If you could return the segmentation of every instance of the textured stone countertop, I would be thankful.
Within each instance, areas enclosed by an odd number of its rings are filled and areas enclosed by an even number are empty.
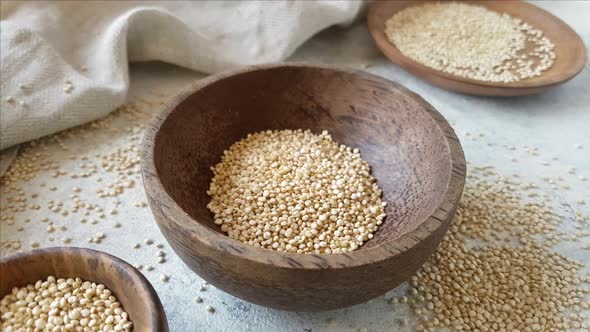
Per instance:
[[[167,101],[201,75],[180,68],[158,63],[143,63],[132,65],[129,107],[96,124],[43,140],[39,146],[26,148],[16,165],[52,161],[64,174],[56,174],[54,170],[38,170],[31,179],[15,181],[11,185],[22,190],[27,198],[27,206],[38,204],[39,208],[16,213],[9,212],[8,195],[2,195],[2,215],[0,239],[19,249],[1,248],[1,257],[31,248],[31,243],[36,241],[43,247],[64,245],[88,247],[109,252],[133,264],[154,265],[154,271],[142,270],[156,289],[163,303],[172,331],[357,331],[363,327],[370,331],[405,330],[399,324],[399,319],[406,317],[412,322],[414,317],[406,306],[388,304],[386,299],[405,291],[405,284],[383,296],[351,308],[321,313],[304,313],[277,311],[242,301],[209,285],[204,293],[199,291],[203,281],[182,263],[167,244],[157,227],[148,207],[142,207],[145,198],[139,173],[138,155],[135,149],[141,138],[141,125]],[[501,175],[519,174],[521,178],[538,184],[562,213],[564,229],[574,218],[574,211],[590,216],[590,181],[582,180],[590,175],[590,71],[588,66],[573,80],[541,95],[517,98],[487,98],[462,95],[440,89],[415,78],[389,62],[375,49],[363,21],[348,28],[335,28],[322,32],[304,45],[290,60],[326,63],[362,69],[398,82],[421,95],[451,122],[461,141],[470,166],[493,165]],[[537,3],[570,24],[582,37],[586,45],[590,45],[590,2],[545,1]],[[556,250],[590,265],[590,252],[580,248],[588,246],[590,239],[586,238],[557,245]],[[109,169],[109,164],[125,164],[132,182],[124,183],[115,197],[101,197],[97,190],[109,191],[118,186],[117,172]],[[98,204],[104,211],[93,210],[85,217],[81,211],[63,216],[61,211],[74,205],[71,195],[77,195],[81,201]],[[156,260],[156,243],[164,244],[167,260],[160,265]],[[555,179],[561,176],[570,190],[549,184],[543,177]],[[98,245],[87,241],[99,232],[104,232],[106,236]],[[56,232],[48,233],[44,218],[54,221]],[[52,202],[63,204],[57,213],[51,210]],[[160,281],[160,274],[167,274],[171,279],[167,282]],[[156,242],[150,246],[144,245],[144,239],[152,239]],[[206,311],[207,304],[217,309],[213,314]],[[203,303],[194,303],[195,296],[203,297]],[[37,161],[33,160],[35,152],[43,154]],[[139,249],[132,248],[135,242],[142,243]],[[576,204],[577,200],[586,200],[586,205]],[[65,238],[72,238],[69,244],[62,243]],[[537,147],[537,153],[525,153]],[[59,229],[62,225],[67,227],[66,232]],[[139,116],[133,110],[142,112]]]

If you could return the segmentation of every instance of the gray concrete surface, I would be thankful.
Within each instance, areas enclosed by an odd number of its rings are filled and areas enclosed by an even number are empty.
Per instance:
[[[304,313],[277,311],[248,303],[207,285],[207,291],[199,292],[202,280],[181,262],[169,247],[160,233],[148,208],[135,207],[136,202],[146,201],[139,175],[134,173],[135,185],[116,198],[100,199],[95,191],[116,180],[115,174],[99,169],[97,173],[87,178],[73,179],[69,176],[52,177],[52,171],[42,171],[29,181],[16,183],[28,194],[38,193],[39,197],[29,200],[29,204],[39,204],[41,209],[17,213],[14,225],[1,222],[0,240],[21,240],[23,250],[29,250],[31,241],[39,241],[42,247],[62,245],[61,238],[72,237],[70,245],[88,247],[106,251],[135,264],[153,265],[156,270],[144,272],[156,289],[164,305],[171,331],[356,331],[365,326],[370,331],[399,331],[398,319],[412,316],[404,306],[392,306],[384,299],[404,292],[405,284],[391,291],[383,297],[350,308],[322,313]],[[580,176],[590,177],[590,71],[588,65],[579,76],[567,83],[541,95],[518,98],[487,98],[462,95],[434,87],[408,74],[382,57],[373,45],[364,23],[360,22],[349,28],[334,28],[319,34],[293,56],[292,60],[328,63],[360,68],[398,82],[421,95],[441,112],[452,124],[461,140],[470,165],[493,165],[503,174],[517,174],[545,188],[558,204],[590,215],[590,181],[582,182]],[[159,111],[161,105],[201,75],[160,63],[133,64],[130,100],[142,111],[149,114]],[[48,142],[45,151],[69,174],[81,171],[81,162],[68,159],[71,154],[88,155],[88,162],[95,162],[97,153],[106,154],[133,143],[129,137],[139,137],[140,133],[114,133],[105,129],[96,129],[66,138],[61,143],[69,149],[64,151],[57,142]],[[590,46],[590,2],[545,1],[537,3],[570,24],[583,38],[586,44]],[[103,220],[95,211],[85,218],[98,220],[97,224],[79,223],[80,215],[61,216],[49,211],[47,205],[48,200],[63,201],[66,207],[72,204],[70,196],[74,187],[81,187],[79,195],[83,200],[100,204],[107,214]],[[577,243],[563,243],[557,250],[590,264],[589,252],[579,248],[589,244],[588,237]],[[542,181],[543,176],[563,176],[571,186],[571,190],[553,190]],[[146,237],[163,244],[168,260],[161,265],[156,262],[156,247],[142,244]],[[69,229],[64,232],[47,233],[45,224],[40,221],[44,216]],[[119,114],[113,117],[113,128],[126,128],[140,120],[130,120]],[[87,239],[102,231],[107,237],[99,244],[90,244]],[[524,146],[539,147],[539,156],[533,157],[523,152]],[[573,216],[571,212],[565,211],[564,228]],[[164,273],[171,277],[169,282],[161,282],[159,276]],[[14,250],[2,248],[2,257],[12,254]],[[217,311],[212,315],[205,310],[207,305],[213,306]],[[572,204],[579,199],[586,199],[586,206]],[[577,175],[567,173],[570,167],[577,167]],[[141,249],[132,249],[133,242],[141,242]],[[193,302],[197,295],[205,300],[200,304]],[[513,145],[517,147],[516,152],[505,148]],[[115,215],[107,213],[113,208],[119,212]],[[113,222],[121,222],[121,228],[114,227]],[[7,205],[4,194],[0,203]],[[103,178],[102,183],[95,182],[98,177]],[[542,162],[550,162],[550,166],[544,166]]]

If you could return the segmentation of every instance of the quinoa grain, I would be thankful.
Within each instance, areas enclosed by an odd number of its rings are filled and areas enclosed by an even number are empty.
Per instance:
[[[108,289],[101,285],[87,281],[83,281],[79,278],[60,279],[50,276],[46,281],[40,280],[33,284],[20,288],[16,287],[0,301],[0,311],[1,317],[0,326],[2,331],[39,331],[43,330],[50,331],[132,331],[132,322],[128,320],[128,314],[121,309],[121,305]]]
[[[320,135],[314,135],[308,130],[289,130],[273,131],[269,130],[248,135],[245,139],[235,143],[225,151],[219,164],[211,168],[214,175],[207,193],[212,197],[208,207],[214,213],[214,220],[229,237],[254,246],[280,251],[295,253],[341,253],[355,250],[371,238],[385,217],[380,188],[370,174],[370,166],[360,158],[359,150],[335,143],[326,130]]]
[[[403,54],[428,67],[458,76],[484,81],[509,83],[539,76],[553,65],[556,56],[553,43],[539,30],[522,21],[507,14],[494,12],[482,6],[456,2],[441,2],[410,6],[393,15],[386,23],[385,32],[388,38]],[[527,52],[527,44],[532,46]]]

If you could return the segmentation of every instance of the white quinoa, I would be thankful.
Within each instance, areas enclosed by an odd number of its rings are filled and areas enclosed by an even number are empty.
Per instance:
[[[458,76],[484,81],[499,82],[514,82],[537,76],[552,66],[556,57],[553,44],[542,32],[519,19],[512,17],[505,13],[498,13],[478,5],[453,2],[439,2],[410,6],[398,12],[386,21],[385,33],[390,42],[394,44],[402,54],[426,66]]]
[[[254,246],[292,253],[342,253],[357,249],[366,241],[370,240],[385,216],[381,190],[370,173],[370,166],[362,160],[359,151],[334,142],[326,130],[320,135],[313,134],[308,130],[288,130],[272,131],[268,130],[248,135],[245,139],[235,143],[223,154],[221,162],[211,169],[214,175],[207,193],[212,197],[208,207],[214,214],[214,220],[229,237]]]
[[[57,279],[51,275],[46,281],[41,280],[21,288],[16,287],[0,301],[1,330],[5,332],[20,331],[111,331],[131,331],[132,323],[118,301],[104,285],[81,280],[80,278]]]

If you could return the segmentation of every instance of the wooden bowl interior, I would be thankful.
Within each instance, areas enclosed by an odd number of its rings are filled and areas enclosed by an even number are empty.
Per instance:
[[[21,287],[34,283],[38,280],[46,280],[49,275],[58,278],[78,278],[100,284],[111,290],[129,316],[129,320],[133,322],[134,331],[168,331],[166,318],[160,302],[155,292],[145,277],[128,264],[113,256],[92,250],[76,248],[52,248],[35,250],[29,253],[7,258],[0,265],[0,298],[10,293],[13,287]]]
[[[583,69],[586,59],[586,52],[583,42],[573,29],[556,17],[545,11],[531,4],[521,1],[464,1],[466,2],[484,6],[491,10],[502,13],[507,13],[513,17],[519,18],[536,28],[541,29],[544,33],[555,45],[556,58],[553,66],[547,70],[540,76],[516,82],[505,83],[497,82],[488,82],[465,78],[436,70],[421,64],[402,54],[387,38],[384,31],[386,21],[396,13],[407,7],[435,1],[410,0],[406,1],[376,1],[370,11],[368,18],[369,28],[379,47],[389,59],[417,75],[428,79],[437,76],[443,79],[453,80],[482,87],[523,88],[544,87],[561,83],[573,77]],[[502,93],[497,90],[491,94],[510,95],[511,93]],[[444,82],[436,79],[437,84],[444,86]],[[531,45],[527,42],[527,50],[532,49]],[[465,91],[475,93],[477,90]]]
[[[155,139],[154,158],[157,171],[164,188],[180,207],[196,221],[222,234],[220,228],[213,223],[212,215],[206,206],[210,199],[206,193],[212,177],[210,167],[218,163],[224,150],[250,133],[270,129],[311,129],[315,134],[327,129],[336,141],[361,150],[361,156],[372,165],[372,171],[384,193],[384,200],[388,202],[386,220],[373,239],[361,248],[370,248],[414,229],[431,215],[440,203],[447,190],[451,171],[450,151],[443,134],[424,106],[415,101],[420,98],[410,92],[392,86],[370,76],[319,68],[285,66],[254,71],[224,78],[202,88],[175,107],[162,125]]]

